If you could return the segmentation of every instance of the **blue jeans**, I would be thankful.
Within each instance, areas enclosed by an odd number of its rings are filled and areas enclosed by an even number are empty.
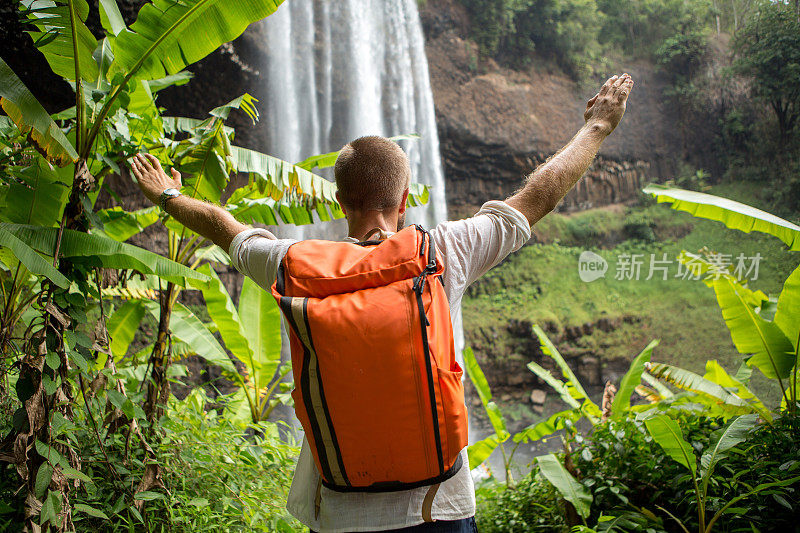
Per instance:
[[[473,516],[465,519],[452,521],[441,521],[429,522],[405,528],[391,530],[391,533],[478,533],[477,527]],[[313,530],[309,533],[315,533]]]

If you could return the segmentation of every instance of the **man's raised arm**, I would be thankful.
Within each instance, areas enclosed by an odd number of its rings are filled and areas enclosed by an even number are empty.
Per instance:
[[[212,241],[228,253],[231,242],[236,235],[249,227],[236,220],[229,212],[222,208],[196,199],[181,195],[168,200],[165,207],[168,213],[186,227]],[[150,201],[158,206],[160,196],[165,189],[172,188],[180,190],[181,184],[181,177],[178,171],[171,169],[172,177],[167,176],[163,170],[157,158],[149,154],[137,154],[131,161],[131,168],[138,181],[139,186]]]
[[[625,111],[627,99],[633,86],[633,81],[627,73],[609,79],[595,96],[588,101],[584,114],[585,124],[566,146],[538,167],[527,179],[523,187],[512,196],[507,199],[506,203],[520,211],[528,220],[531,226],[555,208],[559,202],[583,175],[596,155],[603,141],[618,125]]]

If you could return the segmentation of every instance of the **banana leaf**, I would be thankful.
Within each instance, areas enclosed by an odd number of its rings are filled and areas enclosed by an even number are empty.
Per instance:
[[[577,400],[585,399],[590,402],[587,394],[563,357],[541,328],[537,325],[533,325],[532,329],[540,341],[540,346],[543,353],[551,357],[561,370],[563,377],[574,387],[578,394]]]
[[[673,394],[672,391],[665,385],[660,382],[650,374],[646,370],[642,374],[642,380],[644,381],[651,387],[663,398],[668,398],[674,395]]]
[[[479,365],[473,351],[470,347],[466,347],[463,351],[466,372],[475,387],[481,401],[485,407],[492,399],[492,393],[485,375]]]
[[[580,410],[582,404],[570,392],[566,384],[553,376],[551,372],[535,362],[531,362],[526,366],[541,379],[553,388],[559,394],[563,401],[573,408]]]
[[[773,320],[783,332],[794,346],[794,360],[795,366],[798,362],[798,354],[800,350],[800,266],[798,266],[790,275],[785,282],[777,303],[777,310]]]
[[[559,430],[564,428],[566,420],[576,421],[582,416],[580,411],[576,409],[570,409],[555,413],[546,419],[538,423],[529,426],[513,436],[513,441],[517,443],[522,442],[526,443],[539,440],[552,434]]]
[[[741,354],[753,354],[747,361],[748,365],[756,367],[766,376],[773,379],[788,377],[796,361],[795,351],[793,345],[776,322],[767,321],[756,312],[756,307],[753,303],[753,293],[741,285],[732,276],[723,276],[713,282],[713,286],[725,322],[731,334],[732,341]]]
[[[281,5],[281,0],[241,0],[233,2],[226,0],[185,0],[178,2],[171,0],[156,0],[144,4],[130,28],[121,31],[114,40],[115,70],[126,74],[134,72],[136,76],[146,79],[158,79],[178,72],[208,55],[224,43],[234,40],[251,24],[272,14]]]
[[[684,466],[691,471],[693,477],[696,476],[697,469],[696,458],[690,444],[684,440],[681,429],[677,423],[666,415],[656,415],[645,420],[644,422],[648,432],[660,447],[673,459]]]
[[[96,258],[104,268],[133,269],[146,274],[155,274],[165,279],[185,286],[185,278],[196,279],[205,281],[207,277],[185,266],[138,247],[103,237],[72,230],[64,230],[59,253],[65,257],[71,257],[74,261]],[[53,254],[55,250],[58,228],[44,228],[36,226],[2,223],[0,227],[11,233],[34,249],[45,254]]]
[[[0,246],[4,247],[10,250],[14,255],[31,273],[44,276],[60,287],[65,289],[70,286],[70,281],[54,267],[51,263],[47,261],[32,248],[7,229],[4,224],[0,224]]]
[[[170,331],[178,340],[183,342],[196,354],[211,364],[215,364],[227,371],[235,374],[236,370],[231,360],[216,339],[195,314],[180,302],[176,302],[171,314],[169,327]],[[153,301],[143,301],[145,306],[154,318],[158,320],[160,311],[158,303]]]
[[[585,518],[589,516],[593,499],[591,493],[569,473],[559,459],[554,453],[548,455],[540,456],[536,458],[540,471],[545,478],[557,489],[564,499],[570,502],[581,517]]]
[[[509,438],[509,434],[507,432],[501,435],[496,434],[488,437],[469,446],[467,451],[468,453],[469,465],[470,469],[476,468],[487,459],[490,457],[494,450]]]
[[[730,228],[735,229],[748,233],[752,231],[762,232],[775,236],[785,243],[791,250],[796,251],[800,250],[800,227],[786,220],[748,205],[724,198],[716,196],[698,192],[666,187],[659,185],[650,185],[642,190],[644,192],[653,195],[659,203],[666,202],[671,204],[671,208],[688,212],[694,216],[721,222]]]
[[[110,340],[110,350],[116,362],[124,357],[138,329],[146,311],[144,303],[140,300],[129,300],[121,304],[108,319],[107,324],[108,333]],[[97,367],[102,368],[105,364],[106,354],[98,353]]]
[[[722,366],[715,360],[708,360],[706,364],[706,372],[703,378],[719,385],[725,389],[732,392],[747,402],[766,420],[771,421],[773,417],[761,400],[742,382],[728,374]]]
[[[251,120],[254,125],[258,121],[259,114],[255,104],[259,101],[248,93],[245,93],[224,105],[216,107],[209,112],[210,115],[226,120],[232,110],[237,109],[243,111]]]
[[[114,240],[122,242],[139,233],[157,221],[159,217],[160,211],[158,207],[145,208],[134,211],[126,211],[117,205],[116,207],[100,210],[96,214],[103,224],[102,234]]]
[[[208,130],[199,131],[198,135],[181,142],[179,147],[173,158],[176,167],[184,176],[183,193],[195,198],[199,197],[219,204],[222,192],[229,180],[229,165],[227,160],[230,154],[230,145],[220,120]]]
[[[719,404],[725,404],[737,408],[741,408],[752,409],[749,404],[745,400],[721,386],[693,372],[677,367],[660,363],[652,363],[646,367],[651,374],[655,377],[666,381],[681,389],[693,392],[710,398]]]
[[[91,83],[97,80],[99,71],[92,54],[97,47],[97,42],[85,23],[90,8],[86,0],[20,0],[21,14],[31,21],[36,30],[28,31],[32,38],[36,47],[43,53],[53,72],[65,79],[75,81],[78,72],[81,80]]]
[[[310,171],[316,168],[322,169],[332,167],[335,163],[341,150],[311,156],[296,164],[297,166]],[[404,140],[416,140],[420,138],[420,135],[416,134],[404,134],[388,138],[391,140],[397,142]]]
[[[2,59],[0,59],[0,105],[21,132],[30,135],[31,140],[46,156],[48,160],[60,166],[76,161],[78,157],[76,150],[62,131],[38,101]]]
[[[788,377],[796,359],[793,346],[778,324],[761,316],[760,312],[769,298],[762,291],[753,291],[742,284],[733,276],[727,273],[715,271],[711,263],[697,255],[682,251],[677,260],[685,264],[691,262],[698,267],[698,272],[708,276],[703,281],[714,289],[723,318],[730,332],[733,343],[739,352],[745,355],[753,354],[747,361],[748,365],[757,367],[766,376],[773,379]]]
[[[68,186],[60,180],[60,176],[49,164],[44,158],[37,156],[33,164],[23,169],[9,168],[9,173],[17,179],[8,184],[7,201],[0,215],[0,220],[8,222],[49,227],[55,226],[60,221],[67,199],[69,192]]]
[[[701,457],[701,474],[703,481],[704,491],[713,472],[715,465],[729,455],[730,450],[737,445],[745,441],[751,429],[755,427],[757,423],[758,415],[752,414],[734,418],[723,428],[710,447]]]
[[[254,354],[248,339],[245,335],[242,322],[230,296],[215,271],[206,263],[201,266],[198,271],[208,276],[210,281],[199,287],[203,296],[209,316],[216,325],[219,333],[226,347],[236,357],[251,369],[254,367],[253,360]]]
[[[243,282],[239,300],[238,314],[241,321],[242,331],[252,350],[253,356],[252,362],[248,369],[256,390],[260,390],[268,385],[274,376],[280,363],[281,349],[281,315],[273,296],[250,279],[246,277]]]
[[[508,435],[506,424],[502,413],[496,403],[492,401],[492,394],[485,376],[477,361],[471,348],[466,348],[463,353],[467,373],[477,391],[492,426],[496,435],[500,436],[504,435]]]
[[[614,398],[611,408],[611,418],[614,420],[620,420],[630,406],[631,396],[635,390],[636,386],[640,384],[645,363],[649,362],[651,358],[653,349],[659,344],[659,340],[653,340],[634,360],[620,382],[619,389]]]
[[[101,24],[104,30],[108,33],[115,36],[126,29],[126,25],[116,2],[116,0],[99,0],[99,9]]]

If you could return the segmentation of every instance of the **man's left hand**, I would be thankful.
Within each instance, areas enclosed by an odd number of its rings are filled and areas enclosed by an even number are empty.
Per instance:
[[[130,163],[133,174],[137,178],[139,187],[151,202],[158,205],[160,196],[163,191],[168,188],[174,188],[180,190],[181,186],[181,174],[173,168],[170,169],[172,177],[170,177],[165,173],[156,157],[151,154],[147,154],[139,153],[131,159]]]

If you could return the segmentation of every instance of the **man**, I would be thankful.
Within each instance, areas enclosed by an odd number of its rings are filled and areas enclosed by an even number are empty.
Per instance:
[[[519,191],[504,201],[488,201],[473,218],[440,224],[430,232],[444,266],[443,283],[453,314],[459,313],[462,295],[468,286],[512,252],[521,248],[530,237],[531,226],[552,210],[585,172],[604,140],[622,119],[633,82],[628,73],[610,78],[587,104],[584,114],[585,124],[565,147],[534,171]],[[313,530],[324,532],[398,531],[475,532],[475,499],[472,479],[468,468],[462,468],[435,491],[425,487],[404,491],[380,493],[336,492],[319,486],[320,477],[312,460],[308,442],[304,439],[287,504],[288,511]],[[351,142],[342,149],[335,166],[339,200],[348,221],[348,241],[355,242],[387,236],[403,228],[410,175],[408,159],[397,145],[381,137],[365,137]],[[180,174],[172,168],[171,178],[164,173],[155,157],[139,154],[132,161],[132,169],[145,195],[155,203],[160,203],[178,221],[229,251],[234,266],[268,291],[274,282],[279,264],[293,240],[279,239],[264,229],[252,229],[238,222],[224,209],[188,197],[164,195],[165,189],[181,187]],[[464,464],[468,464],[465,447],[461,452]]]

